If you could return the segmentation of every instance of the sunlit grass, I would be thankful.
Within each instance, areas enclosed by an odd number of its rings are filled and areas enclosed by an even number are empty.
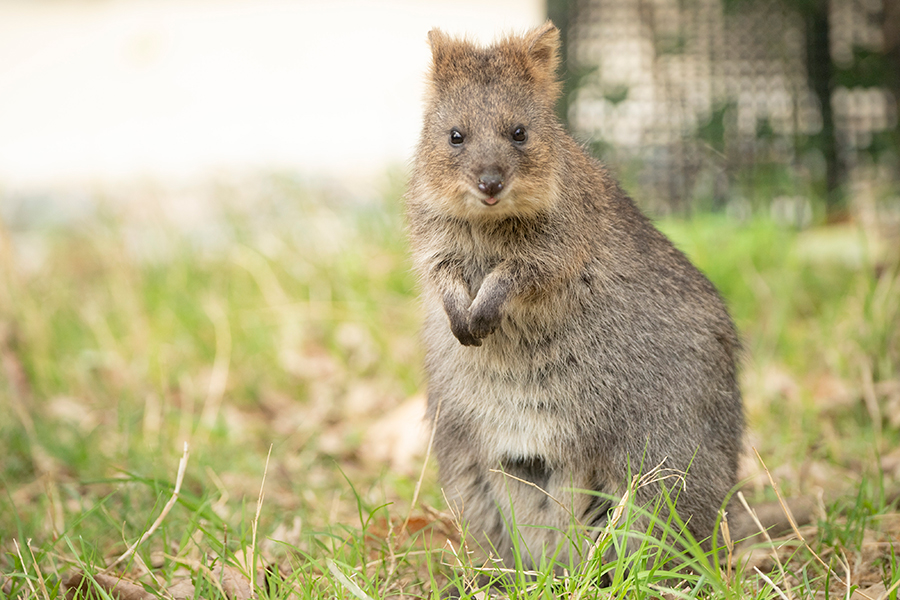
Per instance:
[[[156,532],[116,571],[158,592],[177,582],[191,581],[196,597],[236,597],[223,587],[225,564],[249,577],[250,563],[269,569],[259,576],[268,597],[426,596],[474,580],[481,566],[460,548],[454,522],[426,511],[444,505],[433,467],[427,471],[421,500],[408,531],[400,531],[409,513],[418,467],[399,471],[361,447],[374,421],[424,388],[418,338],[419,312],[396,188],[364,202],[275,176],[251,188],[213,188],[213,210],[187,227],[151,210],[136,215],[112,203],[68,227],[7,224],[0,231],[0,486],[0,566],[2,593],[32,595],[62,597],[61,582],[74,573],[98,573],[145,533],[171,496],[184,441],[190,443],[190,457],[179,499]],[[849,569],[859,585],[870,585],[877,572],[888,589],[897,581],[896,552],[878,532],[897,532],[895,483],[900,433],[900,275],[895,257],[868,253],[866,232],[849,227],[798,232],[763,219],[739,224],[722,216],[702,215],[689,221],[667,220],[659,224],[724,293],[746,346],[743,374],[751,441],[788,495],[813,495],[822,487],[826,513],[781,574],[773,562],[756,562],[777,587],[804,598],[814,598],[831,575],[807,553],[817,553],[842,577],[844,554],[868,557]],[[673,596],[774,597],[779,593],[748,567],[728,575],[712,555],[683,557],[712,564],[682,577],[679,584],[642,554],[637,567],[623,570],[599,561],[582,574],[545,570],[517,586],[517,597],[592,596],[600,573],[618,573],[608,595],[635,597],[658,594],[661,585],[677,588]],[[758,465],[748,462],[746,495],[774,498]],[[265,470],[265,493],[255,545],[251,531]],[[647,539],[647,557],[659,555],[659,544]]]

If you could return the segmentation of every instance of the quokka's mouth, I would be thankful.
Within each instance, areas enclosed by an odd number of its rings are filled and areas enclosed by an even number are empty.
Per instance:
[[[492,196],[489,197],[481,199],[481,202],[486,205],[490,206],[494,206],[495,205],[499,202],[499,198]]]

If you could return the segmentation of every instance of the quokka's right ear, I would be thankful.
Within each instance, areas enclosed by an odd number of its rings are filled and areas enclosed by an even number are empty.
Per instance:
[[[428,39],[432,52],[432,62],[430,72],[430,81],[437,89],[459,77],[461,65],[465,62],[465,57],[472,51],[473,47],[469,42],[464,39],[455,38],[436,28],[428,32]]]
[[[433,52],[443,44],[446,44],[449,40],[449,36],[440,29],[438,28],[432,28],[428,33],[428,41],[431,47]]]
[[[428,41],[432,51],[433,62],[434,66],[437,66],[446,59],[449,53],[449,48],[452,44],[452,39],[448,35],[438,28],[434,28],[428,32]]]

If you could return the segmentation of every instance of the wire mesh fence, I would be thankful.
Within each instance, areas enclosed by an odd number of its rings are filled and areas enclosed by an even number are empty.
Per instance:
[[[865,189],[885,202],[896,201],[900,142],[897,123],[900,70],[898,51],[900,0],[577,0],[568,3],[566,64],[571,88],[566,109],[570,127],[640,191],[642,203],[654,212],[684,212],[700,207],[744,211],[775,204],[803,222],[820,206],[839,213]]]

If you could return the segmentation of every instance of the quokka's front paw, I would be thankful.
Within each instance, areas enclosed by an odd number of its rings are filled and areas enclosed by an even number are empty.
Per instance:
[[[502,315],[499,305],[495,303],[474,303],[470,312],[468,326],[468,331],[474,338],[483,339],[495,332],[500,325],[502,320]]]
[[[451,331],[463,346],[481,346],[482,343],[480,339],[471,333],[467,324],[459,320],[455,325],[452,319],[451,322]]]
[[[481,340],[472,335],[469,328],[469,320],[471,299],[460,294],[456,295],[447,293],[443,299],[445,312],[448,316],[451,331],[461,344],[467,346],[481,346]]]

